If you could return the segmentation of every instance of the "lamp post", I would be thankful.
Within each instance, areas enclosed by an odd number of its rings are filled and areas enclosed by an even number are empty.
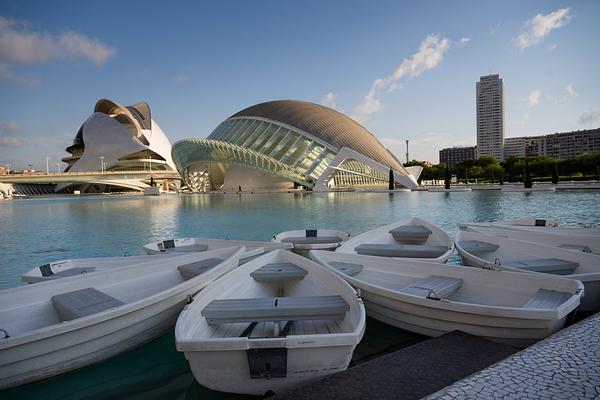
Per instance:
[[[58,173],[62,173],[61,172],[60,162],[58,162],[56,163],[57,167]]]
[[[49,160],[51,159],[50,157],[46,157],[46,173],[48,176],[49,172]]]
[[[101,172],[104,172],[104,156],[99,156],[100,161],[101,165]]]

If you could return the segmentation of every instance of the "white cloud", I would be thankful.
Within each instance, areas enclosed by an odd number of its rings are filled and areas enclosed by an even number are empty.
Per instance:
[[[337,106],[336,99],[338,95],[335,93],[330,91],[323,98],[322,97],[321,104],[325,106],[333,109],[337,109]]]
[[[575,90],[571,84],[568,84],[565,88],[566,93],[568,94],[566,96],[567,98],[572,97],[576,97],[580,95],[575,91]]]
[[[527,123],[529,119],[529,114],[527,113],[523,113],[518,119],[511,121],[511,125],[514,126],[523,126]]]
[[[523,32],[515,38],[515,43],[519,48],[524,49],[538,43],[552,31],[565,25],[572,19],[569,8],[562,8],[545,15],[539,13],[530,20],[526,22],[525,31]]]
[[[103,43],[97,39],[91,39],[79,33],[70,31],[64,32],[57,36],[30,30],[27,23],[10,19],[0,16],[0,79],[12,79],[18,81],[9,70],[11,64],[27,64],[42,63],[54,59],[84,59],[90,61],[98,66],[105,64],[115,53],[115,49]]]
[[[187,82],[188,80],[189,82],[189,76],[185,74],[181,73],[179,74],[177,74],[174,78],[175,83],[179,83],[178,84]]]
[[[535,90],[531,92],[527,99],[528,107],[533,107],[539,104],[541,93],[539,90]]]
[[[379,95],[382,90],[393,91],[401,88],[400,80],[406,77],[411,78],[417,77],[426,71],[435,68],[442,60],[445,53],[451,46],[451,41],[446,38],[441,38],[437,35],[429,35],[422,41],[418,51],[409,58],[405,58],[392,74],[384,78],[380,78],[373,81],[371,88],[360,104],[355,107],[352,117],[359,121],[365,121],[374,113],[380,110],[382,106]]]
[[[0,125],[0,146],[5,147],[10,147],[14,148],[23,146],[25,143],[25,139],[19,135],[21,127],[18,123],[13,121],[2,123]]]
[[[589,110],[590,111],[583,112],[580,116],[578,120],[579,124],[590,124],[598,122],[600,122],[600,108],[598,107],[594,107]]]
[[[469,42],[470,42],[471,38],[469,37],[464,37],[459,40],[460,45],[461,44],[465,44]]]

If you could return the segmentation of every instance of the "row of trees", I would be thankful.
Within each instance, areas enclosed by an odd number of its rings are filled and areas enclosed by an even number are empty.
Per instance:
[[[546,156],[521,158],[515,157],[510,157],[500,163],[493,157],[485,157],[475,160],[464,160],[447,171],[456,176],[459,181],[468,182],[478,181],[483,182],[501,183],[505,181],[516,182],[524,182],[533,180],[557,182],[561,179],[591,179],[600,180],[600,152],[562,160]],[[419,180],[443,180],[447,178],[446,164],[430,165],[413,160],[404,166],[420,165],[424,168]]]

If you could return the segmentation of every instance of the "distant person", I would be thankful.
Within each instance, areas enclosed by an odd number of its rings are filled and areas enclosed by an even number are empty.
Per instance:
[[[241,185],[238,185],[238,193],[241,193],[242,191]]]

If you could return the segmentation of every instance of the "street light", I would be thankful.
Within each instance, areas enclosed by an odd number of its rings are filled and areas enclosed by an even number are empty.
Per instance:
[[[56,163],[57,167],[58,173],[61,173],[61,169],[60,162],[58,162]]]
[[[104,156],[99,156],[99,157],[101,164],[101,172],[104,172]]]
[[[50,157],[46,157],[46,173],[48,176],[49,172],[49,160],[51,159]]]

